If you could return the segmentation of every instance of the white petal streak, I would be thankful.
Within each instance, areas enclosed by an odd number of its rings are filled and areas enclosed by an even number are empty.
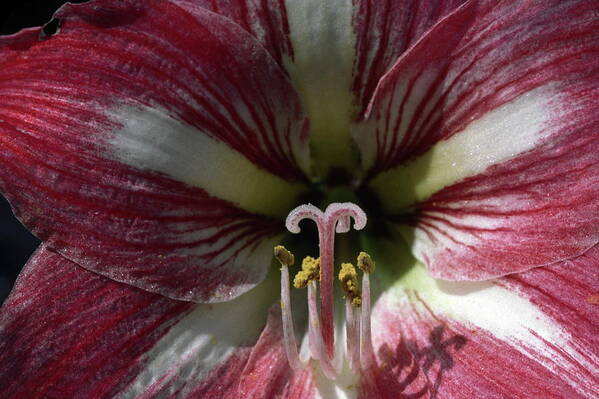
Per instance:
[[[527,357],[541,364],[546,368],[559,375],[582,394],[590,394],[593,388],[589,384],[588,378],[580,374],[579,369],[588,369],[591,375],[599,373],[599,358],[592,348],[577,346],[571,334],[527,298],[491,282],[451,282],[433,279],[421,265],[413,268],[403,280],[409,282],[410,289],[399,288],[395,291],[382,297],[382,302],[391,301],[399,308],[414,306],[421,309],[423,313],[430,312],[440,316],[463,324],[469,328],[478,328],[488,332],[520,352]]]
[[[348,164],[352,160],[349,131],[349,124],[353,114],[352,76],[355,54],[356,36],[352,25],[354,9],[352,0],[311,0],[305,1],[287,0],[286,4],[291,42],[293,47],[293,56],[285,61],[285,65],[310,117],[311,139],[317,157],[324,162]]]
[[[392,203],[394,208],[399,208],[415,201],[422,201],[441,189],[464,179],[484,172],[487,168],[505,161],[534,148],[553,132],[546,125],[552,118],[556,118],[555,111],[550,109],[550,102],[556,100],[557,95],[550,85],[535,89],[496,109],[469,124],[463,131],[435,144],[430,150],[412,162],[389,171],[376,178],[373,184],[385,199],[386,203]],[[410,182],[413,189],[415,198],[407,195],[398,187],[406,187],[406,182]],[[407,111],[411,109],[408,102]]]
[[[247,211],[270,215],[278,215],[287,211],[302,188],[299,184],[290,183],[258,167],[241,154],[222,142],[212,138],[207,134],[170,116],[166,110],[141,106],[128,106],[124,105],[107,112],[113,121],[123,127],[113,133],[110,150],[116,159],[130,166],[160,173],[193,186],[201,188],[214,197],[226,200]]]
[[[264,326],[269,307],[275,299],[277,289],[273,285],[274,279],[269,279],[258,288],[230,302],[210,305],[198,305],[196,309],[172,327],[166,335],[152,347],[146,355],[150,360],[132,383],[129,390],[119,397],[135,399],[142,394],[152,397],[157,394],[168,396],[177,393],[184,397],[200,384],[216,368],[237,351],[245,346],[253,344]]]

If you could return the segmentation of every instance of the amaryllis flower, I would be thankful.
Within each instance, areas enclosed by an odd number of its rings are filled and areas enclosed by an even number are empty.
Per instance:
[[[0,321],[0,396],[7,398],[293,398],[504,397],[571,398],[599,396],[597,323],[599,311],[599,6],[593,0],[436,1],[394,0],[98,0],[80,5],[67,5],[57,12],[58,31],[50,36],[37,28],[0,38],[0,186],[20,220],[44,242],[24,269],[2,310]]]

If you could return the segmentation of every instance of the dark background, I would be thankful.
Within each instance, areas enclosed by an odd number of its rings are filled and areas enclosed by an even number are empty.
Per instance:
[[[4,301],[22,267],[35,249],[39,244],[39,240],[26,230],[14,216],[7,201],[0,195],[0,304]],[[0,0],[0,36],[15,33],[25,27],[40,26],[50,21],[53,14],[66,1],[44,0],[22,0],[18,1]],[[75,3],[84,1],[71,1]]]

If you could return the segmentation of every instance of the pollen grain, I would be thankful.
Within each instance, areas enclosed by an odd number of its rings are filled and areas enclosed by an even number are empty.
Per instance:
[[[354,307],[360,307],[362,302],[361,299],[361,293],[360,289],[358,285],[357,274],[355,267],[350,263],[341,263],[341,269],[338,276],[343,290],[347,299],[349,299]]]
[[[320,281],[320,258],[315,258],[308,256],[303,259],[302,264],[302,270],[298,272],[294,278],[293,284],[295,288],[305,288],[309,282],[314,281]]]

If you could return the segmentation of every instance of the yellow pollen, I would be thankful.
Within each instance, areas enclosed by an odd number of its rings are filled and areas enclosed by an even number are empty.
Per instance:
[[[355,267],[350,263],[341,263],[341,269],[339,273],[339,279],[341,283],[342,288],[345,294],[345,297],[349,299],[354,307],[361,307],[361,292],[358,286],[357,273]]]
[[[298,272],[294,278],[293,284],[295,288],[305,288],[309,282],[314,281],[320,281],[320,258],[315,258],[308,256],[302,260],[302,270]]]
[[[281,264],[285,266],[290,266],[294,264],[295,258],[294,260],[294,255],[283,246],[282,245],[278,245],[274,247],[274,255]]]
[[[370,256],[370,255],[365,252],[360,252],[357,258],[357,264],[358,266],[362,271],[366,273],[370,273],[374,272],[375,268],[375,263]]]

